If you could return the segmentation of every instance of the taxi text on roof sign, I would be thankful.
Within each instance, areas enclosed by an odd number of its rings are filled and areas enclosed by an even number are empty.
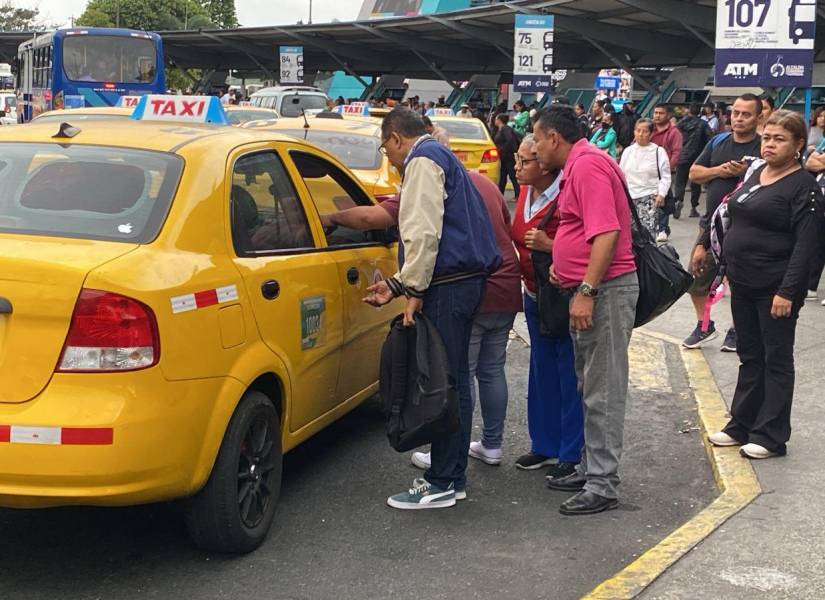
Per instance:
[[[131,116],[132,119],[141,120],[157,120],[183,122],[208,123],[229,125],[228,119],[218,98],[214,96],[180,96],[158,95],[147,95],[140,98]]]
[[[141,96],[131,95],[125,95],[120,97],[120,99],[118,103],[118,107],[127,108],[132,108],[136,107],[139,100]]]
[[[366,102],[356,102],[349,104],[336,106],[334,111],[343,114],[358,115],[369,116],[369,104]]]

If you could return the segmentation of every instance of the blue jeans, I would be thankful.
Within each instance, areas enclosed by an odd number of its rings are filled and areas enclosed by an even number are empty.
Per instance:
[[[473,407],[470,392],[468,355],[473,321],[481,301],[486,279],[480,276],[430,287],[424,297],[423,313],[433,324],[440,334],[446,349],[449,375],[456,381],[459,398],[459,408],[460,426],[458,431],[433,441],[431,445],[431,465],[424,476],[429,483],[445,489],[453,482],[456,490],[464,489],[466,482],[466,471],[471,432]]]
[[[474,318],[469,351],[469,371],[470,391],[474,407],[476,398],[475,381],[478,381],[478,395],[483,423],[482,445],[488,449],[499,449],[502,445],[503,433],[508,401],[508,389],[505,371],[507,344],[516,313],[502,312],[480,313]]]
[[[657,224],[657,232],[665,232],[668,236],[671,234],[671,230],[669,226],[669,214],[665,210],[661,208],[657,208],[656,214]]]
[[[536,301],[525,294],[524,301],[525,312],[530,338],[530,363],[528,379],[528,425],[533,453],[567,462],[579,463],[584,442],[583,406],[577,382],[573,344],[570,335],[560,338],[541,336]]]

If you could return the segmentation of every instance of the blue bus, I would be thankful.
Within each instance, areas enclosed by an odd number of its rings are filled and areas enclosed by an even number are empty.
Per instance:
[[[161,36],[149,32],[109,28],[72,28],[38,35],[20,45],[14,65],[18,102],[18,122],[26,122],[40,114],[54,109],[103,106],[115,106],[122,95],[166,94]]]

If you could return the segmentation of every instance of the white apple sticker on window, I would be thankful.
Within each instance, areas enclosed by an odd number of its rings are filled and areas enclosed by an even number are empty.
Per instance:
[[[131,223],[124,223],[126,224],[121,224],[118,226],[118,230],[120,233],[127,234],[131,234],[133,229],[133,227]]]

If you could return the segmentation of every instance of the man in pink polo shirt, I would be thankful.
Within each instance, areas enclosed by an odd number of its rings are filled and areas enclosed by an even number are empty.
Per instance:
[[[565,477],[548,479],[548,487],[557,490],[579,492],[561,504],[560,512],[569,515],[592,514],[617,507],[618,464],[621,455],[628,382],[628,347],[633,327],[639,288],[631,242],[631,219],[621,171],[615,161],[581,137],[581,131],[574,112],[568,108],[554,106],[541,113],[534,129],[537,156],[544,169],[563,169],[559,206],[561,221],[554,243],[551,278],[571,294],[570,321],[576,358],[576,370],[584,406],[585,448],[576,472]]]

